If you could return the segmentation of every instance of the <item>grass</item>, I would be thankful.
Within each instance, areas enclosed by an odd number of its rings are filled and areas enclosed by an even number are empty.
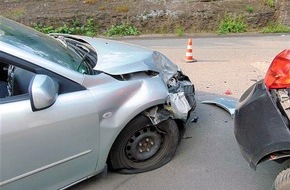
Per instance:
[[[40,24],[34,24],[33,27],[37,30],[44,33],[58,33],[73,34],[89,36],[94,36],[99,35],[99,29],[98,24],[95,23],[93,19],[88,19],[84,24],[77,20],[72,21],[72,23],[65,24],[59,27],[47,26]],[[224,19],[220,23],[218,31],[218,34],[239,33],[246,32],[246,26],[241,16],[236,17],[225,13]],[[114,36],[122,36],[139,35],[140,33],[136,27],[131,25],[127,23],[124,23],[120,25],[114,25],[107,29],[103,34],[109,37]],[[290,33],[290,27],[282,24],[272,23],[256,32],[267,33]],[[183,36],[185,32],[184,27],[180,25],[176,25],[173,31],[170,32],[169,27],[161,26],[153,31],[153,33],[160,34],[168,34],[174,32],[178,36]]]
[[[34,28],[39,31],[45,33],[56,33],[73,34],[89,36],[94,36],[98,35],[98,31],[99,29],[97,23],[96,25],[93,19],[88,19],[86,23],[82,24],[80,21],[76,20],[69,24],[65,24],[62,26],[56,28],[52,26],[47,26],[40,24],[34,24],[33,27]],[[138,29],[135,27],[125,23],[124,23],[120,25],[114,25],[109,28],[104,34],[110,37],[113,36],[121,36],[138,35],[139,33]]]
[[[262,30],[262,33],[290,33],[290,27],[286,26],[282,24],[270,24]]]
[[[249,5],[247,5],[246,8],[247,12],[252,13],[253,11],[253,6]]]
[[[175,32],[177,35],[178,36],[183,36],[185,31],[184,27],[180,26],[177,26],[175,30]]]
[[[245,24],[243,19],[242,16],[233,16],[227,13],[226,12],[224,18],[220,23],[218,31],[218,34],[237,33],[241,33],[246,31],[246,24]]]
[[[84,24],[77,20],[75,20],[69,25],[71,26],[66,25],[66,24],[60,27],[55,28],[52,26],[46,26],[39,24],[35,24],[33,27],[37,30],[44,33],[59,33],[72,34],[76,34],[90,36],[96,36],[98,33],[98,25],[94,23],[93,19],[88,19],[86,23]]]
[[[139,33],[138,29],[137,28],[126,23],[124,23],[120,25],[114,25],[109,28],[106,33],[106,35],[110,37],[113,36],[123,36],[138,35]]]
[[[266,0],[266,4],[271,8],[274,8],[275,7],[275,3],[274,0]]]

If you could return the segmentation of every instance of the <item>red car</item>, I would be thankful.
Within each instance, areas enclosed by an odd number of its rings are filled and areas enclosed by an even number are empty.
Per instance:
[[[251,167],[255,169],[259,163],[269,160],[280,162],[282,162],[290,159],[290,49],[286,49],[277,55],[272,62],[268,70],[264,79],[251,86],[241,97],[235,111],[235,119],[234,123],[235,127],[235,136],[244,157],[249,163]],[[275,181],[275,186],[276,190],[290,190],[290,168],[281,172],[277,177]]]

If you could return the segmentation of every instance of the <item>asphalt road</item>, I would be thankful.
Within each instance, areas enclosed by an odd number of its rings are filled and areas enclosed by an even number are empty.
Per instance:
[[[199,117],[198,123],[188,123],[188,129],[183,140],[182,140],[173,160],[162,168],[150,172],[134,175],[123,175],[114,173],[110,173],[105,177],[96,176],[71,188],[70,190],[95,190],[99,189],[112,190],[154,190],[158,189],[175,190],[185,190],[189,189],[196,190],[271,190],[275,177],[279,171],[290,164],[289,162],[282,165],[271,162],[266,162],[259,165],[256,171],[252,170],[241,155],[237,144],[234,137],[233,126],[233,120],[228,112],[213,105],[201,104],[203,100],[212,100],[218,97],[221,97],[237,101],[244,91],[255,81],[262,79],[268,67],[275,55],[282,51],[283,49],[290,48],[290,35],[278,35],[264,36],[260,35],[258,36],[206,37],[196,37],[192,36],[184,38],[160,38],[132,39],[128,38],[123,41],[147,47],[161,52],[181,67],[184,73],[188,75],[196,87],[197,108],[192,117]],[[194,63],[185,63],[184,59],[188,38],[193,38],[193,55],[198,61]],[[233,93],[230,95],[224,95],[227,90]]]

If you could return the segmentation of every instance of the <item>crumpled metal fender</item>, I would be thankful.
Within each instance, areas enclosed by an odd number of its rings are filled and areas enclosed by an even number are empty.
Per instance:
[[[132,118],[151,107],[165,103],[168,95],[168,90],[164,83],[160,77],[149,77],[144,73],[137,73],[132,75],[130,80],[126,81],[118,81],[105,74],[102,74],[102,82],[107,81],[107,83],[103,85],[98,85],[90,89],[94,97],[99,97],[96,99],[97,109],[100,110],[105,110],[99,113],[100,123],[100,144],[100,154],[98,162],[97,171],[100,171],[104,168],[108,154],[113,143],[121,131]]]

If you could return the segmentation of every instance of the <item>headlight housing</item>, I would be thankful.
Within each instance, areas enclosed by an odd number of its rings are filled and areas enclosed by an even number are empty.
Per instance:
[[[167,84],[168,82],[179,70],[178,66],[171,62],[167,57],[162,54],[158,52],[154,52],[153,55],[153,59],[156,66],[160,71],[160,74],[164,82]]]

